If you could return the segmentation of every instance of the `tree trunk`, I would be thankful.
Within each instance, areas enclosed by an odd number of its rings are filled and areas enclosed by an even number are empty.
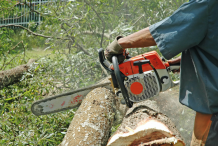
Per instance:
[[[183,146],[185,145],[182,138],[179,133],[174,124],[167,116],[161,113],[160,112],[155,101],[146,100],[146,101],[135,104],[134,105],[134,106],[127,111],[126,116],[125,116],[121,125],[113,136],[109,140],[107,145],[110,146],[148,146],[152,145],[159,146]]]
[[[9,70],[4,71],[0,71],[0,89],[4,88],[4,87],[14,83],[18,81],[22,78],[23,73],[28,71],[29,68],[32,63],[36,61],[34,59],[30,59],[27,64],[21,65],[16,67]]]
[[[92,145],[96,146],[101,145],[106,145],[109,137],[110,136],[110,132],[116,111],[116,98],[114,94],[109,90],[105,88],[96,88],[89,93],[83,101],[76,113],[60,146],[87,146]]]

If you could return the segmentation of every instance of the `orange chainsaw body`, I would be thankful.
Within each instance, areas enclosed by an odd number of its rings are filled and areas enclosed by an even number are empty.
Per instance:
[[[122,63],[118,65],[119,70],[122,75],[124,75],[123,82],[119,84],[123,84],[126,90],[121,92],[123,93],[127,93],[128,95],[129,100],[133,102],[139,102],[143,100],[145,100],[154,96],[158,95],[159,93],[168,89],[172,86],[172,81],[168,72],[167,69],[169,66],[169,64],[162,61],[162,60],[156,51],[150,51],[152,52],[147,52],[143,54],[139,55],[136,56],[126,60]],[[114,70],[114,66],[111,66],[111,69]]]
[[[136,60],[137,61],[148,59],[155,69],[166,69],[166,66],[163,64],[162,59],[161,59],[156,51],[153,51],[146,53],[133,57],[128,60],[127,60],[121,64],[119,66],[120,71],[126,76],[134,75],[135,74],[139,74],[139,68],[138,66],[134,66],[133,64]],[[151,66],[149,64],[145,64],[141,66],[143,67],[142,68],[143,72],[150,71],[148,70],[153,70]]]

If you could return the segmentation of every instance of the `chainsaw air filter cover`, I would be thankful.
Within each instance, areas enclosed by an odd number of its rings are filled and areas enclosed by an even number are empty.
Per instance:
[[[135,102],[139,102],[148,99],[157,95],[160,91],[160,87],[157,76],[156,75],[154,71],[148,71],[141,74],[140,74],[132,76],[128,76],[127,80],[124,81],[124,84],[129,96],[130,101]]]

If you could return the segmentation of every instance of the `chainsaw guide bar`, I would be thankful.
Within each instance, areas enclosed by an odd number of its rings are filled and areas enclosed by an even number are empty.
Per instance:
[[[37,116],[42,115],[44,115],[58,112],[74,108],[79,107],[82,101],[89,92],[94,89],[100,87],[104,87],[108,89],[112,89],[111,86],[111,82],[105,82],[107,83],[102,83],[95,85],[78,89],[73,91],[71,91],[57,95],[53,96],[40,100],[37,101],[32,104],[31,109],[32,113]]]

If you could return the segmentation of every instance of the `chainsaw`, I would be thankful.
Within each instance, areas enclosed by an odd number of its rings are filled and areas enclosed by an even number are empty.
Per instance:
[[[112,89],[118,98],[125,101],[124,103],[130,108],[132,107],[133,103],[143,101],[148,99],[157,95],[161,92],[165,91],[179,84],[179,81],[173,82],[170,76],[169,72],[171,71],[180,69],[180,64],[171,65],[158,55],[159,54],[155,51],[148,52],[134,57],[126,56],[126,59],[123,63],[119,64],[118,63],[117,55],[112,57],[112,64],[105,58],[103,48],[98,51],[99,56],[99,60],[102,66],[109,72],[111,76],[111,82],[102,83],[87,87],[71,91],[57,95],[53,96],[37,101],[32,104],[31,109],[32,113],[38,116],[48,114],[59,112],[65,110],[74,108],[79,107],[82,101],[89,92],[95,88],[102,87]]]

